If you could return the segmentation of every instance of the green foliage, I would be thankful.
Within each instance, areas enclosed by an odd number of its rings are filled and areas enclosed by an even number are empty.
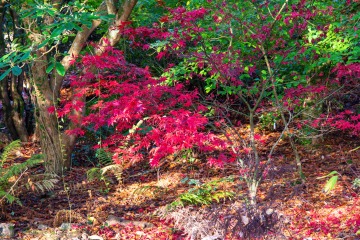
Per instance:
[[[352,186],[354,189],[359,189],[360,187],[360,178],[357,178],[353,181]]]
[[[208,205],[215,201],[220,202],[221,200],[230,199],[235,196],[233,192],[218,190],[219,183],[233,181],[232,177],[218,180],[211,181],[207,183],[201,184],[199,180],[186,178],[182,180],[183,183],[187,182],[189,186],[190,185],[196,185],[185,193],[179,195],[178,199],[170,204],[169,207],[170,209],[178,206],[195,205]]]
[[[301,136],[296,139],[296,141],[302,145],[303,145],[307,146],[312,144],[312,137],[310,136],[316,136],[318,133],[319,132],[315,129],[309,126],[305,126],[301,128],[299,132],[300,132]]]
[[[181,151],[178,153],[174,154],[174,158],[175,157],[182,161],[183,163],[183,159],[184,160],[191,164],[195,163],[197,159],[198,158],[194,157],[194,149],[188,149]]]
[[[280,119],[280,117],[275,114],[277,113],[271,112],[268,112],[261,114],[259,118],[259,126],[261,129],[270,130],[274,130],[277,128],[277,124]]]
[[[76,32],[82,32],[81,25],[85,25],[90,29],[94,20],[100,20],[106,24],[110,22],[116,16],[103,12],[97,12],[96,10],[99,6],[101,1],[93,0],[84,4],[84,1],[79,0],[69,1],[64,2],[59,9],[50,4],[45,1],[14,1],[9,5],[18,12],[22,24],[30,24],[24,28],[37,34],[37,41],[24,41],[23,36],[17,36],[9,43],[10,47],[7,54],[0,57],[0,70],[5,69],[0,76],[0,81],[11,73],[18,77],[24,69],[25,64],[30,62],[37,58],[34,49],[43,47],[56,48],[60,45],[64,48],[70,39],[74,39]],[[46,72],[50,73],[54,68],[60,76],[65,76],[65,68],[58,60],[60,55],[66,56],[66,51],[60,51],[56,50],[56,56],[48,58],[50,63],[46,68]],[[11,18],[5,18],[5,24],[8,32],[16,30],[11,28],[13,24],[9,22]],[[45,23],[46,19],[53,19],[53,21]]]
[[[6,69],[0,76],[0,81],[4,79],[11,71],[15,76],[19,76],[22,72],[22,69],[18,66],[31,58],[30,56],[31,50],[27,47],[22,46],[19,44],[14,43],[15,41],[11,44],[11,52],[7,54],[6,54],[0,58],[0,69],[4,68]]]
[[[4,149],[2,155],[1,153],[0,164],[0,168],[3,168],[4,164],[8,159],[10,154],[15,151],[19,149],[21,145],[19,140],[16,140],[7,145]]]
[[[106,166],[112,164],[113,162],[111,154],[108,152],[103,148],[98,148],[95,154],[95,155],[98,160],[100,165],[102,166]]]
[[[145,193],[150,193],[154,196],[161,195],[165,194],[167,191],[167,189],[163,187],[157,186],[142,186],[134,190],[133,194],[142,195],[147,194]]]
[[[326,176],[319,177],[316,179],[321,179],[329,177],[331,178],[327,181],[323,190],[326,193],[328,193],[332,191],[335,187],[338,179],[339,173],[336,171],[332,171],[332,172],[326,175]]]
[[[20,141],[14,141],[5,147],[5,148],[0,158],[0,201],[5,200],[11,204],[14,202],[21,204],[19,200],[15,195],[16,190],[20,187],[25,187],[40,191],[47,191],[52,189],[57,181],[56,176],[52,175],[48,179],[49,175],[36,175],[28,178],[27,184],[18,184],[23,174],[30,168],[40,164],[43,162],[41,155],[34,155],[29,159],[24,162],[10,165],[6,163],[12,159],[12,154],[20,148]]]
[[[104,178],[102,174],[101,173],[101,169],[97,167],[96,167],[89,169],[87,172],[87,178],[89,181],[98,180],[104,180]]]
[[[109,186],[111,182],[110,178],[107,175],[108,172],[111,172],[116,178],[118,182],[122,182],[122,167],[118,164],[114,164],[113,160],[112,159],[112,155],[104,149],[103,148],[99,148],[96,152],[96,158],[98,159],[99,165],[99,166],[92,168],[87,171],[87,179],[90,181],[96,180],[103,181],[105,185],[105,190],[103,191],[107,192],[110,190]]]
[[[327,182],[324,188],[324,192],[327,193],[328,193],[334,189],[336,185],[338,178],[338,176],[332,176]]]

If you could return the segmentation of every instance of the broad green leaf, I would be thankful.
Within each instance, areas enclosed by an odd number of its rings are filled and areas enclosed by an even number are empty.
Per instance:
[[[2,80],[10,73],[11,69],[10,68],[6,70],[0,77],[0,82]]]
[[[58,63],[57,61],[55,66],[57,71],[60,76],[64,76],[65,74],[65,69],[63,65],[59,62]]]
[[[68,36],[64,36],[61,41],[63,43],[67,43],[69,38]]]
[[[81,32],[82,31],[84,30],[79,26],[75,24],[74,25],[74,29]]]
[[[86,27],[91,28],[92,26],[92,21],[88,21],[86,20],[82,22]]]
[[[335,188],[338,178],[338,176],[332,176],[328,181],[325,186],[324,188],[324,192],[327,193],[328,193]]]
[[[22,72],[22,69],[18,66],[14,66],[11,70],[12,70],[12,72],[15,76],[19,76]]]
[[[11,52],[7,54],[2,56],[0,59],[2,61],[3,61],[13,58],[15,54],[15,52]]]
[[[57,37],[62,34],[63,31],[67,29],[66,28],[65,25],[60,25],[60,26],[53,30],[51,34],[50,38],[53,38]]]
[[[47,44],[50,40],[50,38],[48,38],[42,42],[38,47],[39,48],[41,48]]]
[[[25,52],[24,52],[23,56],[20,58],[20,62],[22,62],[28,59],[29,59],[29,58],[31,51],[29,50]]]
[[[46,71],[46,73],[50,73],[53,69],[55,65],[54,62],[51,62],[47,68]]]
[[[19,59],[20,59],[22,54],[20,53],[21,54],[16,54],[11,61],[14,63],[17,63]]]
[[[23,19],[24,19],[30,16],[30,15],[34,15],[36,13],[36,9],[31,9],[33,10],[29,10],[23,11],[21,15],[19,16]]]
[[[5,67],[9,66],[9,63],[5,62],[1,62],[0,60],[0,69]]]
[[[115,18],[115,15],[113,14],[106,14],[108,15],[104,15],[96,16],[101,20],[106,21],[110,21]]]

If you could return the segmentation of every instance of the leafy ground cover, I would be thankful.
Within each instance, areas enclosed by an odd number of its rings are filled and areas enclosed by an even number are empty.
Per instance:
[[[222,168],[209,167],[201,157],[194,154],[187,153],[182,156],[176,156],[170,163],[166,163],[157,168],[144,168],[144,164],[138,164],[123,171],[121,183],[115,184],[117,180],[112,174],[106,181],[98,180],[88,181],[86,172],[92,167],[76,166],[59,181],[53,191],[42,194],[26,190],[18,196],[23,206],[12,205],[3,210],[3,218],[15,224],[16,239],[51,239],[51,232],[60,231],[58,227],[69,219],[59,217],[59,212],[72,209],[74,228],[64,232],[81,231],[108,239],[185,239],[186,230],[176,225],[176,220],[162,219],[159,213],[163,207],[175,202],[183,200],[184,205],[193,204],[192,211],[214,207],[225,208],[234,204],[244,202],[246,185],[240,178],[239,169],[233,165],[226,165]],[[359,236],[360,220],[359,188],[354,188],[354,180],[360,176],[360,151],[355,149],[359,144],[359,140],[337,136],[330,136],[320,145],[302,145],[299,149],[306,178],[305,182],[300,182],[288,142],[282,141],[276,155],[280,156],[273,165],[259,191],[259,205],[265,205],[267,210],[273,210],[280,216],[272,235],[270,230],[266,235],[258,238],[277,239],[302,239],[311,237],[313,239],[355,239]],[[318,179],[335,170],[339,173],[339,180],[335,188],[329,194],[323,191],[327,179]],[[193,193],[203,199],[206,194],[212,196],[220,192],[234,193],[230,196],[209,199],[214,203],[207,205],[193,199],[184,197],[186,193]],[[24,145],[16,161],[20,162],[39,150],[33,145]],[[124,219],[126,224],[109,226],[106,222],[110,214]],[[274,139],[278,133],[265,133],[269,140]],[[235,239],[239,236],[229,232],[228,239]],[[34,173],[43,171],[42,167],[30,170]],[[77,158],[86,157],[82,152],[78,151]],[[62,239],[71,239],[70,235],[64,235]],[[139,224],[139,221],[149,225]],[[105,183],[110,180],[112,184]],[[201,196],[199,190],[203,191]]]

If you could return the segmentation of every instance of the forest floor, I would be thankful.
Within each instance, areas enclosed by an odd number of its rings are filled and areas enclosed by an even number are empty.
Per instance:
[[[87,171],[92,167],[84,146],[79,145],[75,155],[76,163],[88,162],[87,166],[75,166],[62,177],[53,191],[43,194],[26,190],[19,195],[22,206],[14,204],[5,208],[5,216],[0,222],[10,222],[15,224],[16,239],[102,239],[158,239],[185,239],[183,234],[190,229],[181,229],[174,221],[162,219],[159,215],[160,209],[178,199],[179,194],[185,193],[192,189],[200,189],[190,183],[212,183],[210,192],[232,192],[236,194],[231,197],[212,204],[208,207],[192,207],[187,214],[178,211],[178,222],[188,228],[192,223],[186,225],[186,218],[191,219],[195,212],[216,206],[226,207],[231,206],[236,202],[241,203],[246,199],[246,186],[240,177],[237,165],[226,165],[221,169],[212,168],[203,160],[190,156],[172,159],[157,169],[152,169],[143,163],[124,170],[120,184],[111,174],[107,180],[87,180]],[[360,150],[353,150],[360,145],[359,139],[353,139],[340,136],[331,136],[319,145],[298,145],[306,178],[304,182],[300,181],[290,146],[286,142],[282,142],[276,152],[274,165],[267,178],[259,187],[259,206],[264,206],[263,209],[276,212],[278,222],[269,229],[275,233],[258,238],[272,239],[360,239],[360,207],[359,188],[353,188],[353,181],[360,176]],[[322,191],[328,178],[317,179],[333,171],[339,172],[339,180],[334,190],[327,194]],[[36,146],[24,144],[20,156],[14,162],[19,162],[39,151]],[[42,173],[43,168],[31,169],[30,174]],[[270,140],[272,136],[277,133],[268,133]],[[228,239],[236,239],[230,233]],[[72,221],[69,228],[65,223]],[[253,236],[247,239],[257,239]]]

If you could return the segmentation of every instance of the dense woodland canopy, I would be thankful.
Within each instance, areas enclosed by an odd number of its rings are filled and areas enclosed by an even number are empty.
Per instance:
[[[93,235],[94,239],[199,239],[302,239],[307,237],[333,239],[338,238],[356,239],[360,234],[359,190],[360,186],[360,40],[360,0],[329,1],[289,0],[260,1],[252,0],[191,0],[187,1],[93,0],[51,0],[43,1],[21,0],[0,0],[0,19],[1,141],[2,153],[0,161],[0,222],[15,223],[16,236],[21,239],[30,236],[30,229],[42,230],[37,235],[52,234],[59,225],[63,235],[51,235],[48,239],[72,239],[68,233],[76,228],[80,235]],[[112,215],[127,219],[115,224],[108,224]],[[46,203],[47,213],[31,216]],[[142,196],[144,201],[138,204],[134,199],[135,194]],[[1,230],[0,237],[11,236]]]

